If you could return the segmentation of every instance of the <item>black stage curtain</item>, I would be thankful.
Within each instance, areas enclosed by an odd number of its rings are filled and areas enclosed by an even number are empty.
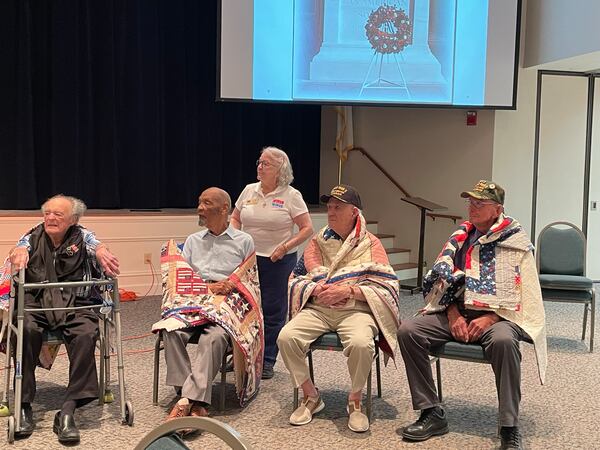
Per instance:
[[[2,187],[0,191],[0,209],[36,209],[47,197],[60,192],[81,197],[91,208],[136,208],[195,207],[200,190],[214,185],[225,188],[235,199],[246,183],[256,181],[255,162],[262,146],[273,145],[283,148],[290,156],[296,177],[294,184],[310,203],[317,203],[319,178],[320,106],[313,105],[216,102],[217,54],[217,0],[1,0],[0,6],[0,138]]]

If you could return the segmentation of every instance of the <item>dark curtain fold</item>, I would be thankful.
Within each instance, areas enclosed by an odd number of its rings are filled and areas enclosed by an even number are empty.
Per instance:
[[[217,1],[179,0],[5,0],[0,3],[0,143],[3,188],[0,195],[0,209],[36,209],[47,197],[60,192],[80,197],[92,208],[143,208],[194,207],[200,190],[215,185],[224,188],[235,198],[246,184],[255,180],[255,162],[262,147],[269,145],[281,147],[290,155],[296,178],[294,184],[311,204],[318,201],[320,132],[320,107],[315,105],[215,102],[217,43]]]

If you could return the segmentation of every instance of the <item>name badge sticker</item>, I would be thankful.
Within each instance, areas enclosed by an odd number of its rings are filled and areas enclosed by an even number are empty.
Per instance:
[[[272,202],[272,207],[279,208],[283,208],[285,202],[283,201],[285,200],[278,199],[274,199]]]

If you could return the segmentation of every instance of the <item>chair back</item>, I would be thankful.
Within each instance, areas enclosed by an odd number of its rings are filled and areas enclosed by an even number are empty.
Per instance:
[[[161,424],[152,430],[136,445],[135,450],[164,450],[189,449],[185,442],[180,439],[173,436],[172,432],[183,429],[203,430],[214,435],[223,441],[226,445],[235,450],[252,450],[252,445],[234,429],[230,426],[213,418],[205,417],[184,417],[175,419]]]
[[[549,224],[542,229],[538,237],[537,245],[536,258],[538,270],[539,274],[552,274],[585,276],[586,258],[586,238],[582,231],[575,225],[571,223],[562,221],[557,221]]]

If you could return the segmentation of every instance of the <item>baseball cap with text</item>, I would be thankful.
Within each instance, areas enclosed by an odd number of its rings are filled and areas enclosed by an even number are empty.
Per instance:
[[[349,185],[341,184],[333,187],[330,194],[328,195],[325,194],[320,196],[320,201],[323,203],[327,203],[332,197],[346,203],[351,204],[356,207],[362,210],[362,205],[359,193],[355,188]]]

